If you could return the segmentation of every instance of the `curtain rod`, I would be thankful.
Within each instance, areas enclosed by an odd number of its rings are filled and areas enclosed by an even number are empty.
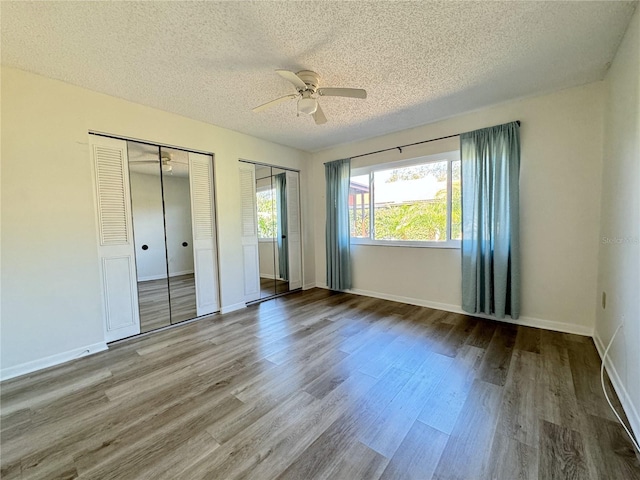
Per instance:
[[[402,148],[428,143],[436,141],[455,137],[461,135],[461,133],[450,135],[428,140],[392,147],[371,152],[363,154],[353,156],[349,157],[352,159],[366,156],[384,152],[390,151],[398,149],[402,154]],[[520,127],[521,122],[518,120],[516,122]],[[325,163],[331,163],[327,162]]]

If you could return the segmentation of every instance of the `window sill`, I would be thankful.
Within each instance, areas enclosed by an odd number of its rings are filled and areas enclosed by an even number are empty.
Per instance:
[[[429,242],[425,241],[390,241],[354,238],[350,238],[350,245],[357,245],[376,246],[393,247],[418,248],[460,249],[461,247],[461,240],[452,240],[444,242],[439,242],[433,241]]]

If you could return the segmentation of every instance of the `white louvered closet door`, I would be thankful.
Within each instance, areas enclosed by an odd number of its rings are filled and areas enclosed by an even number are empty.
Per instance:
[[[96,206],[98,221],[98,236],[105,336],[107,343],[140,333],[134,244],[133,240],[128,171],[127,146],[125,141],[92,135],[90,135],[90,145],[96,185]]]
[[[289,289],[292,290],[302,287],[302,262],[301,239],[301,226],[299,192],[299,172],[286,171],[286,191],[287,213],[287,226],[288,230],[287,234],[289,262]]]
[[[242,223],[241,228],[243,256],[244,284],[244,300],[247,302],[258,300],[260,296],[259,258],[258,247],[257,218],[255,165],[241,162],[239,167],[241,199],[241,215]]]
[[[190,182],[194,261],[196,292],[196,308],[198,316],[212,313],[219,310],[218,286],[218,271],[216,251],[213,169],[212,156],[189,152],[189,172]]]

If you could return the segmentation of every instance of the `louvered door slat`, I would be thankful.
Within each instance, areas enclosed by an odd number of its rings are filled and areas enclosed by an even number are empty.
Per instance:
[[[241,209],[242,231],[242,236],[252,236],[257,235],[257,217],[255,193],[255,173],[252,169],[240,168]]]
[[[96,166],[97,176],[98,215],[101,245],[125,245],[129,243],[130,237],[127,220],[125,172],[125,150],[121,147],[110,147],[98,145],[94,145],[94,161]]]
[[[210,169],[207,164],[201,161],[195,161],[189,174],[192,178],[192,193],[194,200],[193,220],[194,236],[198,239],[209,239],[213,237],[213,219],[211,214],[213,202],[210,174]]]

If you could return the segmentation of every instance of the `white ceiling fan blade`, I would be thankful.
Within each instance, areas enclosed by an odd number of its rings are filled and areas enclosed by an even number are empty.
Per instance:
[[[367,96],[366,90],[362,89],[346,88],[319,88],[317,91],[320,96],[335,96],[357,98],[365,99]]]
[[[131,159],[130,158],[129,163],[159,163],[159,160],[151,160],[153,159],[145,160],[141,160]]]
[[[293,72],[285,70],[275,70],[279,75],[293,84],[299,90],[306,90],[307,86],[304,81]]]
[[[327,123],[327,121],[326,117],[319,104],[318,103],[316,111],[312,114],[316,124],[319,125]]]
[[[273,106],[287,100],[295,98],[299,95],[296,94],[291,94],[276,99],[256,107],[252,109],[254,113],[255,112],[259,112],[263,110]]]

